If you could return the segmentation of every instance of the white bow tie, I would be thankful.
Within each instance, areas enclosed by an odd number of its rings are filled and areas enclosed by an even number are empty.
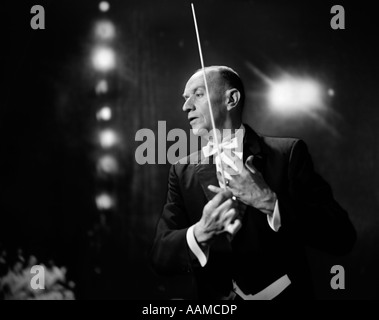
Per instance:
[[[223,152],[224,149],[237,150],[238,146],[237,136],[236,138],[236,136],[231,139],[226,139],[221,143],[219,143],[219,147],[221,152]],[[212,141],[210,140],[207,144],[207,145],[202,148],[203,153],[205,157],[209,157],[217,153],[217,149],[216,144]]]
[[[220,157],[218,154],[217,147],[213,141],[209,141],[206,146],[202,147],[202,151],[205,157],[209,157],[216,154],[215,158],[216,166],[218,172],[221,172],[221,165],[220,160],[227,165],[232,168],[235,172],[240,173],[243,165],[242,159],[243,155],[242,149],[243,137],[243,131],[241,131],[242,134],[238,133],[232,138],[228,137],[222,141],[219,145],[220,151]],[[230,176],[237,173],[229,172],[223,165],[225,179],[231,180],[233,178]],[[224,187],[222,181],[219,181],[220,187]]]

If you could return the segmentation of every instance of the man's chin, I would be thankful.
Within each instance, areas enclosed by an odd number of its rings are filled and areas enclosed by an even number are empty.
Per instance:
[[[209,134],[208,130],[204,128],[198,128],[194,127],[196,128],[192,128],[192,131],[195,136],[205,136]]]

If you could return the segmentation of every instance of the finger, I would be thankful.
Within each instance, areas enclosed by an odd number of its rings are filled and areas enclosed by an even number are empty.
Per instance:
[[[214,215],[215,217],[218,216],[218,218],[222,218],[226,212],[233,208],[237,207],[236,206],[231,198],[230,198],[218,206],[214,212]]]
[[[222,175],[220,171],[217,171],[217,177],[219,181],[222,181]]]
[[[211,185],[209,185],[208,188],[211,192],[218,193],[224,191],[224,189]],[[237,197],[234,194],[234,192],[231,198],[233,201],[237,201]]]
[[[219,182],[219,185],[221,185],[223,181],[223,177],[221,173],[222,172],[217,171],[217,178]],[[227,179],[224,175],[225,182],[226,184]]]
[[[224,225],[226,226],[236,219],[238,217],[239,213],[239,212],[236,208],[232,208],[226,212],[222,217]]]
[[[234,182],[234,179],[232,175],[231,177],[229,174],[228,180],[225,176],[225,182],[227,187],[233,187],[231,186]],[[218,170],[217,175],[217,177],[220,182],[222,181],[222,176],[220,172]]]
[[[254,174],[258,171],[257,170],[253,164],[253,160],[254,156],[252,155],[250,156],[249,156],[245,162],[245,166],[249,169],[248,170]]]
[[[215,197],[209,202],[211,202],[213,207],[217,208],[217,207],[228,199],[230,199],[233,195],[231,191],[229,190],[223,190],[219,192],[215,195]]]
[[[221,204],[216,208],[212,211],[211,218],[212,219],[215,221],[216,221],[220,222],[224,224],[225,220],[225,214],[227,214],[231,209],[237,210],[237,205],[238,205],[236,201],[234,201],[230,198]],[[234,213],[234,211],[231,211],[231,213]]]
[[[209,185],[208,188],[211,192],[218,193],[224,191],[224,189],[211,185]]]
[[[234,223],[231,223],[225,226],[225,231],[232,235],[234,235],[238,232],[242,225],[242,224],[240,220],[241,219],[237,219],[232,222]]]

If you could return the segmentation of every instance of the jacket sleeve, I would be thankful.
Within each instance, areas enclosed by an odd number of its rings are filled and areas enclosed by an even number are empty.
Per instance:
[[[356,232],[349,218],[347,213],[335,200],[330,186],[321,176],[314,171],[313,163],[306,144],[300,140],[296,140],[291,147],[288,166],[288,189],[284,192],[279,192],[278,197],[279,207],[282,218],[282,226],[291,232],[302,238],[299,241],[305,240],[306,244],[321,250],[332,254],[341,255],[348,253],[352,248],[356,240]]]
[[[189,248],[186,237],[187,230],[191,226],[188,220],[179,183],[176,166],[174,164],[170,169],[168,183],[167,199],[160,218],[157,225],[154,239],[150,257],[153,268],[157,273],[164,274],[180,274],[192,272],[193,267],[201,265],[196,257]]]

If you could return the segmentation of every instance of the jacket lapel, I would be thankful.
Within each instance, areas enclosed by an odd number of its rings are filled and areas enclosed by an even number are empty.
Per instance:
[[[259,170],[263,169],[264,154],[262,153],[262,149],[260,141],[260,138],[256,132],[248,126],[249,125],[244,124],[245,128],[244,144],[243,151],[243,160],[245,164],[247,158],[251,155],[255,156],[254,157],[253,162],[254,166]]]
[[[203,163],[207,161],[201,161],[203,162],[201,162],[195,166],[195,171],[199,179],[199,181],[204,192],[209,202],[212,198],[213,198],[215,194],[208,189],[209,184],[210,185],[219,186],[219,185],[216,172],[216,165],[211,162],[213,161],[208,161],[209,163]]]

